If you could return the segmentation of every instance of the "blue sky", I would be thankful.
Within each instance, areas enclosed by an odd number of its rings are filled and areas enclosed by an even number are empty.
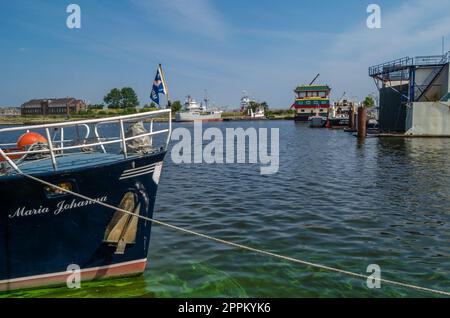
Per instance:
[[[450,44],[450,0],[371,1],[355,0],[321,0],[313,1],[291,0],[114,0],[20,0],[0,3],[0,106],[18,106],[30,98],[75,96],[97,104],[111,88],[129,86],[135,89],[142,104],[148,103],[151,86],[158,63],[163,63],[172,99],[184,99],[188,93],[201,100],[206,88],[214,103],[220,106],[237,107],[242,91],[246,90],[257,100],[266,101],[274,108],[288,108],[293,102],[293,89],[298,84],[308,83],[317,73],[322,73],[319,82],[329,84],[333,89],[333,98],[338,99],[345,90],[348,96],[361,98],[375,90],[375,86],[367,74],[368,66],[399,57],[441,53],[441,36]],[[382,9],[382,29],[374,30],[366,28],[366,9],[369,3],[378,3]],[[66,28],[66,8],[71,2],[80,5],[82,28],[77,31]]]

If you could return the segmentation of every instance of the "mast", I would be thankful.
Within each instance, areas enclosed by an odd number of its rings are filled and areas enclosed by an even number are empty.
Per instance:
[[[207,110],[209,106],[209,99],[206,88],[204,91],[205,91],[205,95],[204,100],[205,106],[204,110]]]
[[[169,92],[167,84],[165,77],[165,75],[163,71],[162,64],[159,64],[159,69],[161,77],[161,81],[162,80],[166,95],[167,102],[167,106],[166,108],[170,107],[171,103],[170,102]]]

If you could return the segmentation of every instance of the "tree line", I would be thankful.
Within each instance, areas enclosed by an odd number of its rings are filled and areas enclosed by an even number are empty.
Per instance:
[[[135,108],[140,105],[138,97],[133,88],[129,87],[120,88],[114,88],[103,98],[104,104],[93,104],[89,105],[89,109],[102,109],[106,106],[110,109],[126,109]],[[267,103],[263,102],[259,103],[252,100],[245,111],[252,109],[254,113],[258,109],[263,109],[266,113],[269,111],[269,107]],[[179,100],[170,103],[170,105],[172,112],[179,112],[182,108],[182,104]],[[363,103],[364,106],[369,108],[375,106],[375,102],[373,97],[369,95],[365,99]],[[153,101],[149,104],[145,104],[142,108],[146,108],[155,109],[159,107]]]
[[[120,89],[116,88],[111,89],[104,97],[103,100],[104,104],[92,104],[87,108],[94,110],[94,109],[101,110],[105,108],[105,105],[109,109],[132,109],[138,107],[140,103],[136,93],[133,88],[129,87],[125,87]],[[181,102],[177,100],[170,104],[172,111],[176,112],[181,110],[182,106]],[[158,104],[153,102],[144,105],[143,108],[150,109],[154,109],[158,108]]]
[[[134,90],[130,87],[125,87],[121,89],[116,88],[112,89],[103,99],[108,108],[112,109],[127,108],[134,108],[139,106],[139,101],[137,95]]]
[[[109,109],[129,109],[129,110],[137,108],[140,104],[138,97],[136,93],[133,88],[129,87],[124,87],[120,89],[116,88],[111,89],[104,97],[103,100],[104,104],[92,104],[88,106],[89,109],[96,110],[94,109],[101,110],[105,108],[105,105]],[[254,112],[258,109],[263,109],[266,113],[269,109],[268,103],[264,102],[258,103],[254,101],[251,101],[247,110],[251,108]],[[182,108],[182,103],[178,100],[174,101],[169,104],[172,112],[179,112]],[[145,104],[142,108],[149,109],[155,109],[159,107],[153,101],[149,104]]]

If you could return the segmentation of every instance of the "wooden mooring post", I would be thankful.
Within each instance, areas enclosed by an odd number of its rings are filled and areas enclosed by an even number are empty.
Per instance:
[[[353,129],[354,127],[354,109],[352,106],[350,109],[349,116],[349,120],[348,127],[349,129]]]
[[[357,124],[358,129],[357,132],[358,138],[362,139],[366,137],[367,133],[367,115],[366,108],[362,106],[361,106],[359,107],[358,108],[358,126]]]
[[[356,131],[357,127],[357,121],[356,123],[357,117],[357,111],[353,105],[350,109],[349,118],[349,124],[348,128],[352,131]]]

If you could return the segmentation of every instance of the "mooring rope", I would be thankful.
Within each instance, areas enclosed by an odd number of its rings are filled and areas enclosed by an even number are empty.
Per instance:
[[[321,269],[338,273],[366,280],[370,277],[371,279],[388,284],[417,290],[441,295],[450,296],[450,292],[423,287],[377,277],[372,277],[357,273],[311,262],[298,259],[267,251],[218,238],[174,225],[161,221],[134,213],[97,200],[58,186],[36,177],[35,177],[22,172],[19,174],[30,179],[58,190],[105,207],[131,215],[156,224],[199,237],[226,245],[245,250],[265,255],[284,260]]]

